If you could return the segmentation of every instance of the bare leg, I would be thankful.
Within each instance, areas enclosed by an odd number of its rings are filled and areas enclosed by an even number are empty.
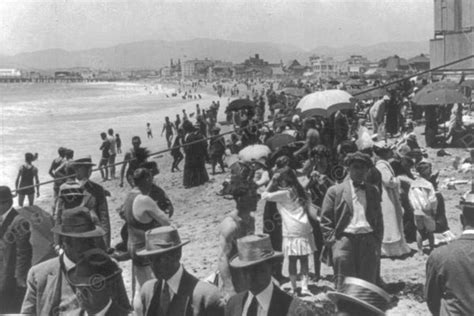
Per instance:
[[[34,193],[30,194],[28,196],[29,207],[30,206],[34,205]]]
[[[417,245],[418,249],[418,253],[421,255],[423,255],[423,239],[419,230],[417,230],[416,237]]]
[[[297,277],[297,263],[298,257],[294,256],[289,256],[289,272],[290,280],[292,288],[293,293],[296,293],[297,287],[296,279]]]
[[[308,256],[301,256],[300,259],[301,270],[302,278],[301,294],[304,295],[312,295],[308,288],[309,272]]]
[[[23,207],[24,203],[25,195],[23,194],[19,194],[18,197],[18,202],[20,207]]]

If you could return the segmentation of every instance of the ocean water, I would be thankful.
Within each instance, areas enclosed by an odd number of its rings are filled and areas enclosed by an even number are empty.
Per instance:
[[[48,174],[51,162],[57,155],[58,147],[63,146],[74,150],[76,158],[90,154],[94,162],[98,163],[100,156],[99,148],[101,144],[100,133],[110,128],[121,135],[122,148],[124,152],[131,147],[131,137],[137,135],[141,137],[143,145],[154,151],[167,148],[164,138],[160,136],[165,116],[169,116],[174,121],[175,115],[185,108],[189,114],[195,109],[195,104],[200,103],[201,107],[209,107],[203,100],[186,101],[179,98],[167,98],[166,93],[170,96],[174,89],[151,83],[51,83],[47,84],[0,84],[0,184],[13,187],[19,168],[23,164],[25,152],[39,153],[39,158],[33,164],[38,167],[40,182],[52,179]],[[154,138],[149,140],[146,137],[146,122],[150,122]],[[52,190],[52,184],[41,190]],[[123,158],[123,154],[117,156],[117,161]]]

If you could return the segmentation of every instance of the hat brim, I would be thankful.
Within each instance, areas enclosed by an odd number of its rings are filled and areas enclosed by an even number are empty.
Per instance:
[[[234,268],[243,268],[251,266],[270,260],[274,259],[283,258],[283,254],[284,253],[275,251],[271,256],[252,261],[244,261],[240,259],[238,255],[234,256],[231,260],[230,262],[230,266]]]
[[[62,230],[62,226],[64,225],[55,225],[51,230],[51,232],[56,233],[59,235],[64,236],[79,238],[87,238],[102,237],[107,233],[100,227],[95,225],[95,229],[91,231],[83,232],[79,233],[69,232],[63,232]]]
[[[73,275],[74,270],[75,272],[76,266],[68,271],[67,272],[67,279],[73,286],[92,287],[100,287],[102,282],[104,282],[122,273],[122,269],[118,267],[116,268],[118,269],[111,274],[106,277],[96,279],[97,283],[96,285],[92,284],[91,285],[91,281],[95,281],[92,278],[97,275],[93,275],[86,277],[75,278]]]
[[[145,248],[137,251],[136,254],[138,256],[148,256],[159,255],[170,251],[181,247],[189,243],[191,241],[187,240],[186,240],[177,245],[170,247],[161,249],[151,250],[146,250]]]
[[[326,294],[330,300],[337,304],[338,301],[343,300],[352,302],[360,305],[374,312],[379,315],[383,316],[387,314],[386,313],[378,308],[364,301],[352,296],[343,293],[331,291],[330,291],[326,293]]]

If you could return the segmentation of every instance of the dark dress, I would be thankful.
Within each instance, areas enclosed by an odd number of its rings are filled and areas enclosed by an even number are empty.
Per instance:
[[[184,187],[187,188],[198,186],[210,180],[206,169],[205,164],[207,156],[207,143],[202,135],[199,131],[195,131],[187,134],[184,140],[185,163],[184,167],[183,182]],[[196,143],[192,143],[201,140],[201,141]]]

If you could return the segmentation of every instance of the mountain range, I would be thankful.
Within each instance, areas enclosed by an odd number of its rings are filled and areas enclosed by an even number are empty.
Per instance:
[[[371,45],[356,45],[340,47],[321,46],[309,51],[291,45],[262,42],[251,43],[214,39],[194,39],[192,40],[174,41],[152,40],[121,44],[111,47],[72,51],[61,49],[51,49],[22,53],[11,56],[0,55],[0,67],[12,67],[25,69],[56,69],[61,68],[84,67],[107,69],[158,69],[169,64],[171,59],[176,60],[201,59],[206,58],[239,63],[252,56],[259,54],[261,58],[272,63],[287,62],[296,58],[301,64],[307,63],[309,56],[314,55],[331,56],[338,59],[344,59],[355,54],[362,55],[373,61],[393,55],[398,55],[405,58],[410,58],[422,53],[427,54],[429,50],[429,40],[416,42],[388,42]]]

